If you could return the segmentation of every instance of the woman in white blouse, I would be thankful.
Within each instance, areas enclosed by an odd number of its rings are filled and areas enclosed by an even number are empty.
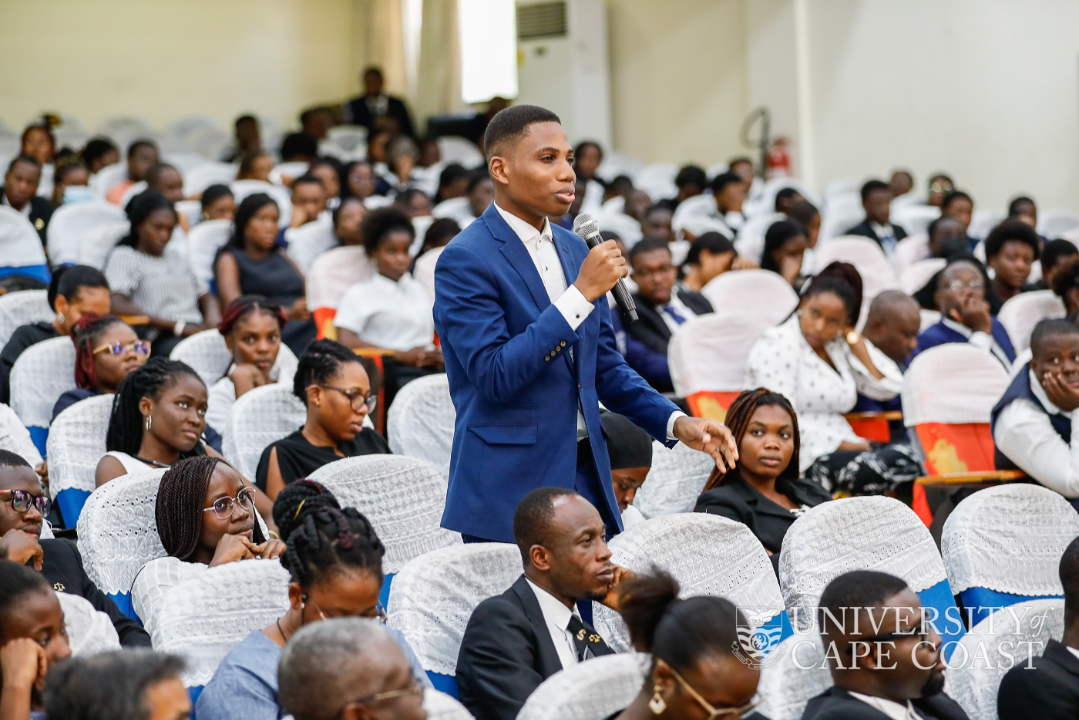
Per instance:
[[[801,434],[800,471],[830,492],[839,491],[850,494],[882,494],[917,477],[921,471],[909,445],[873,446],[855,434],[843,415],[854,408],[859,393],[880,401],[893,399],[900,391],[903,377],[897,365],[854,330],[860,310],[862,289],[861,278],[850,264],[833,263],[815,278],[803,294],[798,311],[784,323],[765,332],[750,352],[747,362],[745,387],[764,387],[790,398],[797,413]]]

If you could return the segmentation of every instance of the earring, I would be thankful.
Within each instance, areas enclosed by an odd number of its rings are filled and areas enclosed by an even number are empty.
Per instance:
[[[148,415],[146,417],[145,424],[145,428],[148,432],[151,429],[152,425],[152,416]]]
[[[63,324],[65,320],[65,317],[63,313],[57,313],[56,318],[56,322],[60,324]]]
[[[648,707],[654,715],[661,715],[667,708],[665,700],[662,696],[660,687],[657,684],[654,688],[654,694],[648,703]]]

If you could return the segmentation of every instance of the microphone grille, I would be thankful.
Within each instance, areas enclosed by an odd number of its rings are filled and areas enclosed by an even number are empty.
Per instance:
[[[573,226],[573,231],[578,235],[582,237],[587,237],[595,234],[599,232],[598,223],[590,214],[582,213],[575,218]]]

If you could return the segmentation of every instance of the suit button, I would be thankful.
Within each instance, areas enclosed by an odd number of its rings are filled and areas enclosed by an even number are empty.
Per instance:
[[[565,347],[566,346],[566,342],[564,341],[561,342],[561,347]]]
[[[545,357],[545,361],[549,361],[550,360],[550,356],[548,355],[546,356]]]

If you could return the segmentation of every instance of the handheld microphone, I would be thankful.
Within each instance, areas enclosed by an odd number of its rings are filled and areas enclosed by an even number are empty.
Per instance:
[[[599,230],[597,221],[589,214],[583,213],[574,218],[573,231],[584,240],[589,248],[595,247],[603,242]],[[623,313],[628,317],[630,322],[637,322],[638,316],[634,302],[621,277],[612,289],[616,302]]]

